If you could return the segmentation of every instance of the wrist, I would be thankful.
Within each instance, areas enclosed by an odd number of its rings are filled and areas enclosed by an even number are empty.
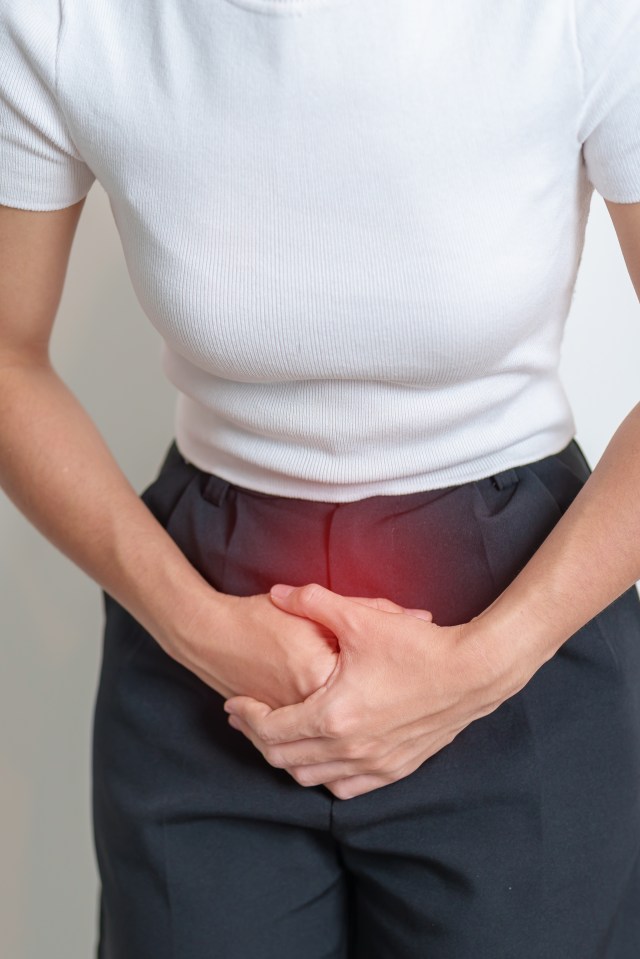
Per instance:
[[[462,636],[481,659],[493,684],[504,693],[503,698],[507,698],[522,689],[541,666],[554,655],[561,644],[548,622],[522,604],[506,603],[502,594],[490,607],[461,627]]]
[[[211,623],[220,619],[226,607],[226,596],[214,589],[188,561],[183,554],[179,552],[174,563],[166,563],[153,579],[153,596],[141,597],[149,622],[145,626],[165,651],[175,659],[185,664],[189,661],[191,651],[202,645],[204,635],[210,649],[214,648],[219,637],[225,631],[211,630]]]

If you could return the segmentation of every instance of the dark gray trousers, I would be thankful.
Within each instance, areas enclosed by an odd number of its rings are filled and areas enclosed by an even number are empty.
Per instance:
[[[93,795],[94,835],[101,881],[99,958],[111,959],[639,959],[640,950],[640,600],[634,586],[571,637],[518,694],[461,732],[456,739],[405,779],[350,800],[337,800],[323,786],[302,788],[285,771],[269,766],[252,744],[227,724],[222,697],[169,657],[121,606],[105,593],[104,647],[93,729]],[[559,454],[457,487],[337,505],[270,496],[238,488],[189,464],[172,443],[157,477],[141,497],[193,564],[216,589],[238,596],[266,592],[273,583],[319,582],[344,595],[386,596],[405,606],[432,610],[436,624],[453,625],[480,613],[517,574],[557,522],[589,476],[589,467],[575,439]]]

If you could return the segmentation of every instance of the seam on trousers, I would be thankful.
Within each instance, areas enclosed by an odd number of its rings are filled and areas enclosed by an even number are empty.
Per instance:
[[[176,959],[175,944],[175,938],[173,922],[173,911],[171,901],[171,891],[169,882],[168,861],[166,842],[166,820],[163,816],[162,823],[162,849],[163,871],[163,882],[165,891],[166,905],[168,915],[169,935],[169,955],[172,959]]]

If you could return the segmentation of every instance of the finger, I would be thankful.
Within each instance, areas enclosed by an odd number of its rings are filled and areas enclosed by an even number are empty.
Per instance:
[[[306,765],[286,767],[290,775],[301,785],[307,787],[321,785],[330,782],[353,777],[362,778],[362,770],[358,768],[357,761],[351,761],[324,763],[318,763],[314,765]]]
[[[400,614],[405,612],[405,608],[396,603],[391,600],[385,598],[355,597],[344,597],[351,601],[359,604],[365,606],[383,611],[396,613]]]
[[[273,711],[269,705],[246,695],[230,696],[224,703],[223,707],[225,712],[238,716],[251,726],[252,729],[256,730],[258,724]]]
[[[228,720],[229,725],[246,736],[271,766],[285,770],[291,774],[294,778],[298,778],[297,773],[301,774],[298,782],[305,778],[304,769],[314,770],[322,765],[326,772],[324,776],[315,777],[318,784],[323,783],[325,778],[336,778],[340,775],[354,774],[359,772],[357,767],[344,761],[317,763],[309,765],[305,764],[294,766],[287,762],[282,755],[280,745],[275,746],[266,744],[259,738],[252,728],[237,715],[229,715]],[[324,741],[316,740],[307,740],[302,742],[314,744]],[[310,785],[316,782],[303,783]],[[298,745],[292,743],[284,745]]]
[[[269,764],[275,768],[279,768],[291,773],[295,779],[296,775],[292,773],[287,763],[281,760],[279,752],[280,746],[275,747],[267,745],[259,738],[251,727],[242,719],[237,715],[232,714],[227,717],[229,725],[243,734],[262,755]],[[301,766],[300,769],[305,768]]]
[[[433,617],[431,612],[426,610],[420,609],[413,609],[405,608],[404,613],[429,622],[433,622]]]
[[[292,587],[281,584],[272,586],[271,595],[272,601],[281,608],[291,613],[309,618],[322,625],[333,633],[337,633],[339,629],[348,627],[352,621],[346,618],[350,609],[345,604],[351,603],[384,612],[403,613],[428,622],[433,622],[431,611],[414,608],[408,609],[386,598],[352,597],[344,597],[316,584],[309,584],[303,587]],[[343,631],[342,637],[343,645],[346,638]]]
[[[326,693],[326,687],[320,687],[303,702],[272,709],[266,704],[245,696],[232,697],[223,704],[225,711],[240,716],[263,742],[270,745],[302,739],[316,738],[323,735],[323,728],[319,705],[320,696]]]
[[[406,608],[389,599],[383,598],[351,597],[345,597],[352,601],[381,611],[403,614],[408,614],[432,623],[433,618],[431,612],[423,609]]]
[[[400,774],[363,773],[358,771],[355,760],[346,761],[318,763],[314,765],[288,766],[281,762],[274,761],[269,750],[255,734],[253,730],[238,716],[229,715],[228,720],[229,724],[245,736],[272,766],[285,769],[296,782],[305,787],[324,785],[336,798],[345,799],[352,798],[382,787],[396,781],[411,772],[413,767]]]
[[[272,765],[287,769],[324,764],[350,763],[353,767],[351,773],[366,771],[365,767],[366,763],[358,754],[354,754],[353,748],[339,739],[324,737],[311,738],[294,740],[262,747],[268,750],[269,754],[268,759]]]
[[[364,606],[314,583],[299,587],[292,587],[281,584],[274,585],[270,592],[271,598],[275,605],[286,611],[315,621],[325,626],[337,635],[344,636],[345,632],[353,625],[353,613],[355,608],[362,614]]]
[[[391,784],[394,780],[389,779],[376,774],[368,775],[357,775],[336,780],[324,783],[325,787],[337,798],[345,800],[353,798],[375,790]]]

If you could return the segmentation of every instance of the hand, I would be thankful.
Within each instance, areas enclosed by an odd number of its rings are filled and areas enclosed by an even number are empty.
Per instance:
[[[477,621],[445,628],[390,610],[365,606],[313,584],[299,588],[273,587],[270,597],[280,609],[320,622],[336,636],[340,646],[337,664],[326,682],[302,702],[275,710],[265,703],[248,696],[232,697],[225,704],[230,724],[245,734],[272,766],[286,769],[301,786],[325,785],[337,798],[351,798],[405,777],[447,744],[474,719],[484,716],[524,685],[503,663],[490,660],[487,647],[472,628]]]
[[[239,597],[226,594],[221,603],[204,603],[194,614],[188,638],[172,655],[209,685],[225,697],[241,694],[255,697],[273,708],[300,702],[327,682],[338,661],[338,644],[333,632],[321,624],[289,613],[276,607],[267,594]],[[387,600],[359,598],[352,602],[403,613],[403,608]],[[212,661],[211,646],[206,639],[214,633],[224,638],[216,644],[215,661]],[[413,615],[431,620],[431,614],[425,611],[411,611]]]

